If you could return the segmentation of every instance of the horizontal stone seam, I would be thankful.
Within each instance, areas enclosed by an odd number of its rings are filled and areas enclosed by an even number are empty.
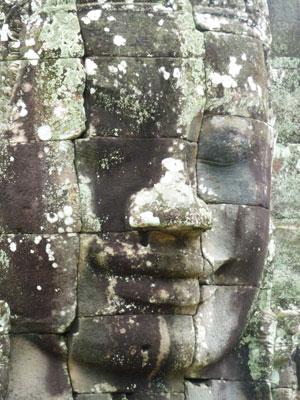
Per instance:
[[[43,58],[33,59],[0,59],[0,64],[3,63],[9,63],[19,61],[26,61],[30,62],[31,61],[38,62],[50,60],[66,60],[70,59],[81,60],[85,57],[84,53],[82,56],[78,57],[61,57],[57,58],[53,57],[46,58],[48,57]]]
[[[263,41],[257,37],[243,34],[244,33],[238,33],[225,31],[221,31],[205,29],[196,28],[196,30],[204,34],[209,32],[214,33],[227,35],[240,36],[251,40],[254,41],[260,42],[263,45],[267,45],[268,48],[269,46],[269,44],[267,42]],[[210,15],[212,15],[213,14],[208,14]],[[207,14],[209,13],[205,13]]]
[[[204,384],[211,381],[220,382],[231,382],[250,383],[270,383],[270,381],[268,380],[254,380],[248,379],[250,380],[245,379],[245,380],[232,379],[228,379],[218,378],[220,379],[214,378],[194,378],[196,379],[189,378],[185,378],[185,381],[190,382],[196,385],[199,384],[204,383]]]

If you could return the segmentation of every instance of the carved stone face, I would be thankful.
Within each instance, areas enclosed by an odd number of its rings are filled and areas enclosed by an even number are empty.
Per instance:
[[[4,173],[0,178],[3,189],[0,195],[1,236],[0,263],[4,278],[0,282],[0,297],[11,305],[13,333],[51,333],[55,342],[61,333],[68,333],[69,359],[68,364],[73,388],[76,393],[110,392],[132,392],[139,390],[183,392],[183,377],[199,378],[205,368],[221,359],[236,343],[246,323],[250,307],[257,290],[264,260],[268,229],[270,163],[266,97],[266,72],[262,43],[257,39],[231,33],[201,32],[196,29],[190,4],[184,1],[177,4],[87,4],[83,1],[76,6],[53,3],[22,10],[29,17],[21,33],[21,46],[17,55],[11,42],[4,48],[1,74],[7,83],[2,95],[7,103],[0,110],[2,116],[0,160]],[[63,33],[62,22],[75,23],[69,34]],[[65,39],[55,38],[55,23],[59,26]],[[88,129],[84,132],[83,98]],[[14,296],[16,289],[24,292],[23,298]],[[82,63],[84,43],[85,71]]]

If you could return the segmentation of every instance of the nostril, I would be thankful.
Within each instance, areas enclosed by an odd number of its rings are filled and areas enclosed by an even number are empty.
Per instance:
[[[142,246],[147,247],[149,242],[148,233],[149,232],[144,232],[140,231],[139,234],[139,241]]]

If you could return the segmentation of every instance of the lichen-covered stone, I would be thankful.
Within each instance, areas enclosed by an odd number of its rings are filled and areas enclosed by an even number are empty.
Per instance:
[[[205,33],[205,45],[206,55],[205,59],[207,82],[207,100],[205,108],[208,114],[222,114],[252,118],[267,122],[267,76],[263,48],[261,43],[256,40],[250,40],[246,37],[229,34],[210,32]]]
[[[290,388],[281,388],[277,389],[273,389],[272,392],[272,400],[298,400],[297,394],[295,389]]]
[[[0,199],[0,233],[52,233],[75,232],[80,231],[79,204],[77,180],[74,165],[74,152],[72,142],[61,141],[44,143],[0,144],[0,182],[1,186]]]
[[[254,297],[257,292],[257,288],[251,287],[210,286],[201,286],[201,302],[194,318],[194,322],[196,337],[196,345],[193,363],[186,373],[186,376],[190,378],[200,378],[202,370],[206,367],[218,361],[233,348],[244,329],[247,322],[248,316]]]
[[[204,120],[201,128],[197,161],[198,187],[198,195],[207,203],[223,203],[255,205],[269,208],[271,170],[270,137],[268,125],[254,120],[229,116],[207,116]]]
[[[273,111],[276,118],[275,125],[275,131],[277,138],[277,143],[281,143],[285,144],[292,143],[300,143],[299,127],[300,121],[299,113],[300,105],[300,65],[294,65],[293,61],[291,59],[290,63],[285,62],[285,63],[281,68],[275,64],[272,70],[272,76],[271,99]],[[298,64],[300,63],[298,59]]]
[[[300,168],[299,156],[300,158],[300,146],[291,144],[286,146],[284,145],[278,144],[275,148],[273,163],[272,188],[272,214],[275,218],[282,219],[282,218],[291,220],[300,218],[300,209],[294,206],[298,203],[299,196],[300,178],[299,170]]]
[[[185,400],[255,400],[272,400],[272,397],[269,383],[265,381],[254,386],[248,382],[213,380],[208,380],[206,381],[194,382],[186,381],[185,384]]]
[[[203,34],[195,29],[191,5],[187,0],[178,4],[174,3],[169,5],[113,3],[109,4],[84,4],[78,5],[78,13],[85,49],[85,56],[123,56],[146,57],[184,57],[203,56],[204,52],[203,45]]]
[[[8,334],[10,331],[10,309],[8,305],[4,300],[0,300],[0,400],[7,400],[7,394],[9,378],[9,368],[10,346],[10,339]]]
[[[41,1],[32,0],[20,2],[10,0],[1,2],[0,7],[0,32],[1,36],[0,49],[0,59],[4,60],[19,59],[23,59],[36,60],[44,58],[71,58],[83,56],[84,52],[76,10],[75,0],[58,0]]]
[[[143,315],[132,316],[114,316],[83,318],[79,318],[76,330],[70,339],[70,350],[69,367],[72,384],[75,392],[82,393],[101,393],[114,392],[125,393],[137,391],[151,390],[155,392],[183,392],[183,374],[185,370],[192,362],[194,351],[194,330],[191,316],[166,316]]]
[[[0,301],[0,335],[7,334],[9,333],[10,329],[10,308],[8,304],[5,301],[1,300]],[[2,255],[0,255],[0,263],[2,260]]]
[[[298,384],[297,379],[296,364],[294,361],[293,357],[300,342],[300,310],[294,310],[291,308],[287,310],[280,310],[277,315],[278,323],[276,333],[276,339],[274,345],[274,354],[273,369],[271,377],[272,385],[275,388],[285,387],[288,388],[296,389]]]
[[[191,140],[197,140],[199,133],[205,99],[204,67],[202,58],[194,59],[157,58],[153,59],[126,57],[120,57],[110,58],[86,58],[87,81],[86,96],[87,116],[89,124],[88,129],[89,136],[143,137],[172,137],[185,138]]]
[[[9,305],[11,309],[11,323],[13,332],[40,332],[44,333],[57,332],[64,332],[74,319],[76,310],[76,295],[77,263],[79,243],[78,237],[63,235],[11,235],[0,235],[0,290],[1,296]]]
[[[84,231],[92,232],[107,231],[114,232],[147,228],[158,230],[167,228],[171,229],[179,226],[183,229],[197,229],[204,230],[210,227],[210,216],[204,203],[196,198],[193,191],[193,182],[195,175],[194,165],[196,149],[196,145],[179,140],[162,139],[96,138],[76,140],[76,162],[79,180],[83,228]],[[174,179],[180,173],[181,180],[177,189],[183,192],[178,205],[174,197],[178,184]],[[131,207],[141,206],[140,214],[133,215]],[[146,204],[147,199],[153,197],[153,203]],[[137,197],[142,197],[137,205]],[[173,188],[170,181],[175,183]],[[164,200],[167,195],[171,198]],[[189,213],[191,208],[194,214]],[[166,187],[166,193],[162,190]],[[169,206],[171,201],[175,203]],[[160,215],[154,213],[159,211]]]
[[[31,334],[27,335],[11,335],[11,350],[8,400],[73,400],[72,389],[70,382],[66,363],[67,353],[66,343],[62,336],[52,335],[42,335]]]
[[[269,15],[267,2],[263,0],[246,1],[244,0],[220,0],[222,1],[214,0],[192,0],[196,26],[200,30],[205,31],[209,30],[219,32],[233,33],[239,35],[244,35],[257,38],[269,45],[271,41],[270,27],[268,17]]]
[[[2,400],[6,400],[7,398],[8,387],[9,379],[9,373],[10,351],[10,340],[9,335],[5,334],[6,335],[0,335],[0,399]]]
[[[299,269],[300,255],[300,247],[299,243],[300,233],[300,225],[298,221],[284,220],[286,221],[276,221],[275,239],[276,247],[276,254],[274,262],[274,267],[272,291],[272,303],[273,307],[285,310],[296,310],[296,309],[300,310],[300,273]]]
[[[203,256],[211,266],[211,273],[204,282],[225,285],[235,285],[258,286],[264,266],[267,244],[267,239],[269,228],[269,212],[265,208],[222,204],[223,205],[208,205],[213,217],[213,229],[204,233],[201,240]]]
[[[274,57],[300,57],[300,50],[299,35],[300,37],[299,21],[300,15],[299,4],[297,0],[290,0],[287,2],[284,0],[270,0],[268,1],[270,16],[270,25],[273,39],[272,42],[272,52]]]
[[[7,140],[14,142],[42,141],[72,139],[78,137],[85,130],[85,114],[83,108],[83,93],[85,86],[85,74],[82,62],[78,59],[60,59],[58,60],[46,60],[12,61],[0,63],[0,76],[4,83],[0,89],[0,141]]]

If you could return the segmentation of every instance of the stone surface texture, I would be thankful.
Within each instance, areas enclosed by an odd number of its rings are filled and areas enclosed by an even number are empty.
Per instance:
[[[299,390],[300,352],[298,347],[300,318],[298,270],[300,249],[298,242],[300,219],[298,215],[299,126],[299,45],[298,8],[295,0],[286,7],[281,0],[226,0],[94,1],[82,0],[0,0],[0,400],[296,400]],[[273,235],[268,243],[271,169],[271,152],[274,136],[273,127],[278,137],[273,170]],[[271,30],[275,37],[272,63],[270,56]],[[277,119],[275,123],[269,110],[269,96]],[[280,34],[283,24],[287,28],[284,35]]]
[[[299,4],[297,0],[286,3],[280,0],[269,0],[270,26],[273,38],[271,58],[269,62],[271,79],[270,98],[273,111],[270,122],[276,142],[273,151],[272,186],[271,199],[271,234],[268,247],[264,276],[249,324],[240,342],[235,349],[218,363],[204,370],[202,378],[208,380],[221,378],[232,381],[240,381],[257,388],[264,382],[269,384],[270,393],[251,395],[250,399],[298,400],[300,383],[299,368],[300,363],[299,352],[300,335],[299,324],[300,301],[299,288],[299,221],[299,196],[298,173],[299,147],[299,90],[298,75],[300,55],[299,50],[299,26],[298,22]],[[248,398],[244,393],[240,398]]]

